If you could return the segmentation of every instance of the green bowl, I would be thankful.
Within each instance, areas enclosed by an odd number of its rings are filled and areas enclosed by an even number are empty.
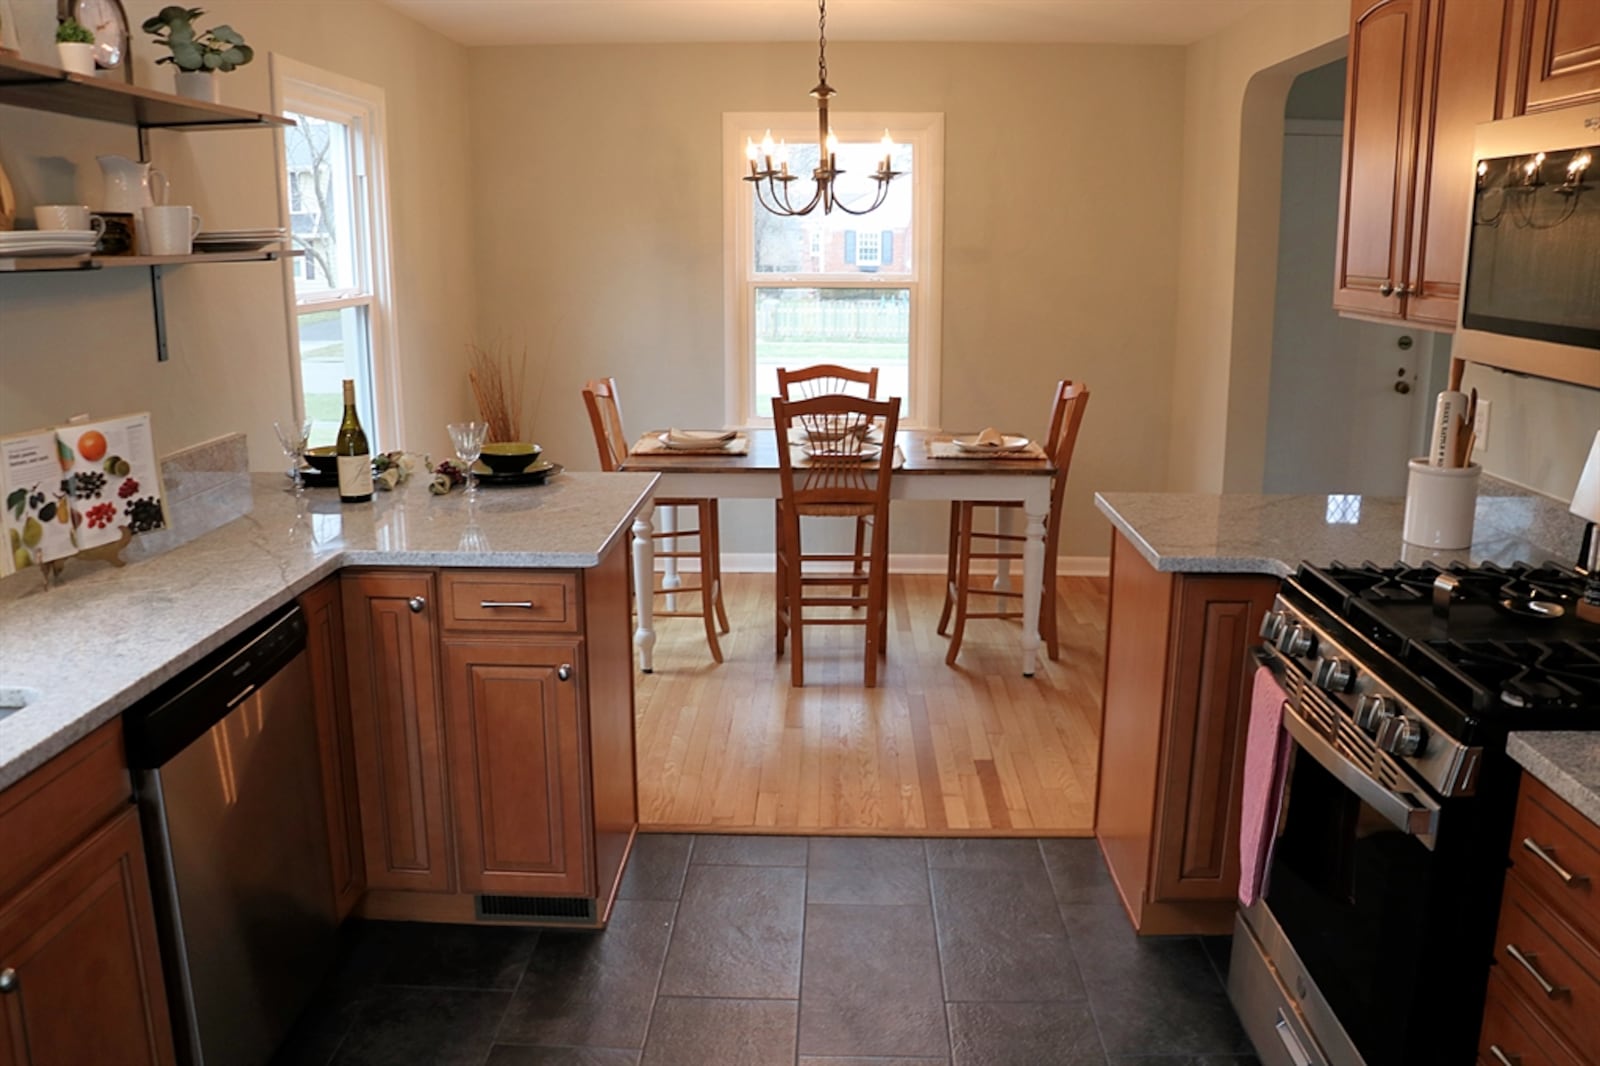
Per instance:
[[[334,445],[309,448],[305,454],[305,460],[316,470],[320,473],[328,475],[337,475],[337,458]]]
[[[480,460],[493,472],[499,474],[518,474],[537,460],[542,450],[539,445],[526,442],[494,442],[485,444],[480,455]]]

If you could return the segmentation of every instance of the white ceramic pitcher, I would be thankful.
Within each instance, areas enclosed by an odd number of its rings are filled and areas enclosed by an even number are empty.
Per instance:
[[[167,181],[164,175],[150,164],[136,161],[119,155],[102,155],[95,157],[103,172],[104,192],[101,210],[111,212],[128,212],[136,215],[145,207],[164,203],[167,195]]]

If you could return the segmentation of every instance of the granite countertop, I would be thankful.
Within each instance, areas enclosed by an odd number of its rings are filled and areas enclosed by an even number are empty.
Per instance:
[[[372,505],[341,506],[334,494],[309,489],[299,500],[286,490],[283,475],[252,474],[246,515],[163,553],[136,559],[123,568],[80,573],[47,592],[29,570],[7,579],[0,600],[0,708],[26,693],[28,705],[0,719],[0,789],[16,780],[278,607],[344,566],[583,568],[593,566],[627,531],[654,491],[655,474],[568,473],[539,488],[483,490],[473,505],[459,491],[439,498],[428,494],[424,478],[414,478],[394,493],[378,493]]]
[[[1486,475],[1480,485],[1472,548],[1461,551],[1439,551],[1415,547],[1401,541],[1404,498],[1344,495],[1181,494],[1177,493],[1096,493],[1095,504],[1159,572],[1262,573],[1283,577],[1293,574],[1300,562],[1362,564],[1484,562],[1575,560],[1582,526],[1560,502]]]
[[[1592,822],[1600,826],[1600,734],[1589,732],[1512,732],[1508,742],[1508,754],[1536,779],[1547,786]]]

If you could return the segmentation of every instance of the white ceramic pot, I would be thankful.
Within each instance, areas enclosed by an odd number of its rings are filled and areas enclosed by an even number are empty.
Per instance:
[[[57,42],[56,46],[61,68],[70,73],[93,76],[96,71],[93,55],[93,45],[89,43],[75,43]]]
[[[176,71],[175,76],[175,90],[177,95],[192,99],[213,103],[220,103],[220,82],[214,71],[200,71],[196,72]]]

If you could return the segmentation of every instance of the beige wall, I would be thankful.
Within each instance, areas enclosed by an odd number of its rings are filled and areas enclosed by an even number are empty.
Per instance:
[[[166,452],[231,430],[248,432],[252,467],[272,470],[283,463],[270,424],[289,413],[291,400],[283,269],[274,264],[191,267],[168,271],[166,288],[171,361],[156,363],[147,271],[113,270],[78,276],[29,275],[0,278],[0,433],[33,428],[81,411],[104,414],[143,409],[153,411],[159,450]],[[444,452],[444,423],[471,410],[460,354],[472,328],[474,291],[465,198],[470,183],[466,50],[373,2],[207,3],[207,21],[230,22],[257,50],[257,61],[225,77],[223,102],[260,111],[270,108],[267,51],[381,87],[386,93],[397,335],[405,402],[402,440],[385,444]],[[279,221],[271,133],[245,131],[192,134],[152,133],[152,156],[173,181],[172,202],[193,202],[211,229],[271,225]],[[101,182],[95,154],[138,154],[132,129],[0,107],[0,154],[24,210],[39,202],[98,202]],[[49,61],[55,0],[13,0],[25,57]],[[126,0],[135,31],[135,82],[167,90],[171,67],[158,67],[136,25],[162,5],[152,0]]]
[[[1095,489],[1159,489],[1165,484],[1174,296],[1183,51],[1175,48],[1087,46],[961,46],[834,43],[828,53],[840,109],[942,112],[946,119],[942,417],[950,427],[1007,426],[1038,434],[1045,428],[1049,388],[1059,376],[1084,380],[1092,390],[1066,504],[1064,555],[1105,555],[1109,529],[1091,505]],[[619,378],[630,431],[670,424],[722,424],[724,307],[721,115],[726,111],[805,111],[817,57],[809,45],[717,46],[540,46],[474,50],[471,75],[475,268],[483,333],[523,339],[550,367],[534,433],[557,460],[585,469],[598,465],[578,391],[585,378],[609,374]],[[943,553],[944,512],[936,508],[896,510],[896,551]],[[770,506],[724,509],[725,550],[770,551]]]
[[[1284,101],[1296,75],[1340,56],[1350,12],[1346,0],[1317,0],[1258,12],[1187,50],[1182,177],[1182,216],[1175,354],[1171,369],[1172,393],[1168,488],[1177,491],[1259,491],[1263,472],[1277,245]]]

